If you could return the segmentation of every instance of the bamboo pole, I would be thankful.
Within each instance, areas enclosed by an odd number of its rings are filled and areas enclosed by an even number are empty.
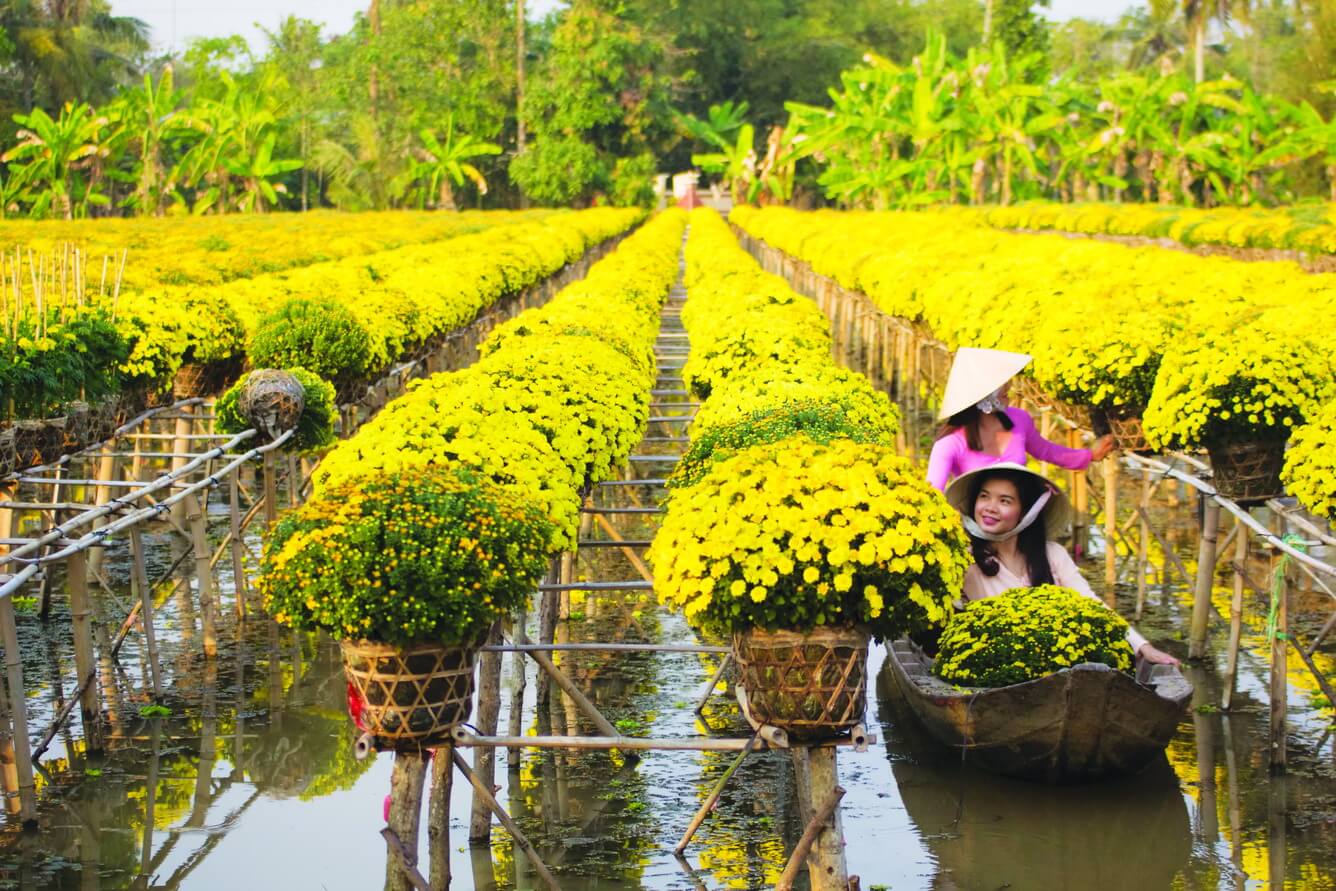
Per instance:
[[[211,562],[211,553],[207,538],[207,522],[204,499],[197,495],[183,502],[187,505],[187,519],[191,533],[194,561],[199,594],[203,651],[206,658],[213,659],[217,653],[217,637],[216,622],[218,607]]]
[[[234,469],[229,475],[229,527],[231,556],[236,613],[239,619],[245,620],[247,611],[248,581],[244,564],[244,547],[240,505],[239,470]]]
[[[145,648],[150,670],[153,700],[160,703],[163,695],[163,682],[154,626],[154,613],[152,589],[148,582],[141,531],[138,526],[132,526],[128,533],[132,562],[131,582],[140,606],[140,620],[144,630]]]
[[[1276,624],[1271,642],[1270,689],[1270,718],[1269,731],[1270,769],[1272,773],[1285,773],[1287,766],[1287,748],[1286,743],[1288,700],[1288,598],[1290,583],[1287,571],[1275,580],[1280,589],[1272,594],[1276,599]]]
[[[66,565],[66,581],[72,625],[78,692],[86,752],[100,752],[104,749],[102,719],[98,687],[95,682],[97,670],[90,618],[92,612],[88,596],[86,555],[82,553],[71,556]]]
[[[111,481],[115,475],[118,459],[109,455],[98,460],[95,471],[95,478],[100,483]],[[99,506],[106,505],[112,496],[112,491],[109,486],[99,485],[94,487],[94,503]],[[104,556],[102,552],[96,550],[89,556],[89,572],[95,574],[100,570]],[[100,519],[93,523],[93,528],[97,529],[107,521]]]
[[[415,886],[396,854],[400,854],[406,866],[415,867],[426,764],[425,755],[420,752],[399,752],[394,757],[391,784],[391,801],[387,828],[399,841],[403,851],[394,851],[392,843],[387,846],[386,891],[413,891]]]
[[[844,788],[837,785],[807,824],[784,869],[776,885],[776,891],[791,891],[800,870],[807,859],[811,849],[827,823],[834,814],[846,792]],[[815,889],[819,885],[814,877],[811,885]],[[856,877],[848,881],[855,881]]]
[[[1193,609],[1190,626],[1189,659],[1205,659],[1208,627],[1212,607],[1211,598],[1214,582],[1217,543],[1220,513],[1220,505],[1212,498],[1207,498],[1204,508],[1203,523],[1200,540]]]
[[[457,748],[451,747],[450,752],[455,765],[470,783],[476,792],[486,801],[501,824],[511,836],[517,846],[525,852],[542,882],[551,891],[560,891],[560,887],[534,848],[520,828],[495,799],[492,793],[471,770]]]
[[[11,597],[2,597],[0,601],[0,640],[5,648],[6,677],[12,705],[11,716],[14,757],[20,806],[19,815],[24,829],[37,829],[36,798],[35,785],[25,702],[25,687],[13,605]]]
[[[481,735],[492,735],[496,733],[500,708],[500,694],[502,661],[501,654],[496,652],[482,652],[479,661],[478,714],[477,727]],[[491,824],[489,805],[476,793],[473,798],[468,838],[470,844],[489,845]],[[494,784],[495,764],[495,750],[489,747],[480,747],[474,750],[474,770],[489,788]],[[499,623],[494,623],[488,634],[488,644],[498,644],[501,640]]]
[[[1148,514],[1151,497],[1151,487],[1150,470],[1143,469],[1141,475],[1141,494],[1138,513],[1140,518],[1137,551],[1137,592],[1134,619],[1140,621],[1143,614],[1147,586],[1146,577],[1150,531],[1150,526]]]
[[[453,761],[453,745],[448,742],[435,748],[431,763],[431,773],[432,781],[428,815],[428,846],[430,865],[430,887],[436,891],[444,891],[450,884],[450,857],[451,853],[449,827],[451,798],[454,772]]]
[[[265,526],[266,530],[271,529],[277,521],[278,509],[277,503],[276,454],[271,450],[264,453],[263,464],[263,495]]]
[[[755,748],[760,738],[759,728],[750,738],[745,746],[716,782],[702,804],[693,817],[679,842],[674,849],[674,853],[679,856],[683,853],[693,837],[708,815],[713,810],[729,780],[740,767],[745,759]]]
[[[1117,550],[1115,541],[1118,530],[1117,521],[1118,486],[1119,464],[1114,455],[1109,455],[1104,462],[1104,475],[1105,491],[1103,504],[1104,514],[1105,578],[1106,590],[1106,601],[1113,601],[1117,578]]]
[[[843,850],[844,846],[842,823],[837,805],[840,799],[835,746],[794,748],[790,753],[795,770],[800,816],[806,825],[814,823],[819,827],[807,858],[810,889],[814,891],[847,891],[848,879]],[[836,804],[831,807],[828,819],[818,820],[833,796]]]
[[[508,718],[508,735],[518,736],[522,734],[524,698],[527,682],[525,660],[523,652],[511,651],[511,660],[510,710]],[[522,605],[516,614],[514,626],[517,630],[513,637],[518,640],[526,636],[527,611]],[[507,754],[507,769],[513,771],[517,771],[521,768],[522,752],[518,749],[508,749]]]
[[[172,451],[180,453],[190,453],[190,440],[194,438],[194,406],[184,406],[175,420],[175,439],[173,440]],[[169,515],[173,523],[183,527],[187,521],[188,507],[183,501],[173,505]],[[171,473],[180,473],[190,460],[183,458],[172,458],[171,463]]]
[[[1240,523],[1237,526],[1234,557],[1232,562],[1233,576],[1233,588],[1230,608],[1228,645],[1224,684],[1222,696],[1222,708],[1226,711],[1230,711],[1237,682],[1238,663],[1241,644],[1243,601],[1246,562],[1248,558],[1249,534],[1247,527]]]

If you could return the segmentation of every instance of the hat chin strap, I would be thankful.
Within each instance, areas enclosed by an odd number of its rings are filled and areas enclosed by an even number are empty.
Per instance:
[[[1040,517],[1052,494],[1052,490],[1046,489],[1033,505],[1021,519],[1014,528],[1003,533],[997,534],[987,532],[982,529],[972,516],[962,516],[962,521],[967,533],[976,538],[993,542],[1005,541],[1015,537],[1035,523]]]

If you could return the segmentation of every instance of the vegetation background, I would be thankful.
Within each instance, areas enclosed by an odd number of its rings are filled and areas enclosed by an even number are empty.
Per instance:
[[[116,14],[108,0],[0,0],[0,213],[44,217],[254,211],[271,209],[493,206],[651,202],[653,174],[701,165],[753,199],[833,199],[870,205],[904,203],[904,195],[870,186],[841,190],[817,179],[841,141],[812,129],[813,116],[781,130],[804,107],[828,107],[844,73],[868,64],[926,79],[914,57],[933,52],[964,75],[1007,67],[1005,88],[1081,85],[1080,104],[1094,115],[1111,86],[1139,76],[1157,90],[1169,78],[1227,85],[1207,113],[1193,128],[1211,134],[1170,196],[1178,203],[1285,201],[1329,192],[1336,151],[1331,80],[1336,69],[1336,4],[1322,0],[1159,0],[1133,7],[1112,24],[1080,19],[1052,24],[1027,0],[574,0],[534,22],[517,0],[373,0],[347,33],[330,34],[315,22],[289,16],[256,47],[239,37],[199,39],[178,51],[155,54],[144,22]],[[1030,162],[1008,154],[980,180],[980,153],[947,155],[918,171],[909,192],[933,200],[1009,200],[1015,197],[1157,197],[1161,189],[1134,183],[1135,143],[1120,172],[1114,158],[1073,185],[1068,168],[1012,176],[1012,165]],[[1005,141],[1014,104],[994,102],[946,129],[974,128],[969,146]],[[1046,110],[1030,100],[1025,131],[1013,140],[1044,163],[1061,164],[1052,137],[1028,126]],[[1211,154],[1238,156],[1246,143],[1258,144],[1256,169],[1214,172]],[[892,160],[931,160],[911,119],[898,131],[907,143]],[[882,159],[876,177],[903,179],[907,170]],[[1175,86],[1142,116],[1162,118]],[[1184,132],[1161,133],[1186,152]],[[1222,148],[1215,133],[1236,139]],[[814,141],[800,150],[800,131]]]

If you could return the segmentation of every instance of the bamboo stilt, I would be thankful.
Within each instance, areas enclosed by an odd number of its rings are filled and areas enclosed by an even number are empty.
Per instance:
[[[477,727],[484,736],[496,733],[500,708],[500,695],[502,660],[500,653],[484,651],[479,658],[479,674]],[[481,844],[490,844],[491,816],[489,805],[476,794],[473,799],[468,839],[470,844]],[[477,747],[474,752],[474,770],[488,787],[494,785],[495,761],[495,749],[488,747]],[[502,641],[499,624],[494,624],[488,636],[488,644],[498,644]]]
[[[820,829],[814,841],[810,843],[810,852],[807,858],[809,881],[811,891],[847,891],[848,879],[844,855],[844,842],[842,824],[838,808],[839,786],[835,746],[826,746],[813,748],[801,747],[790,750],[796,776],[800,818],[804,825],[816,824]],[[816,820],[825,813],[832,796],[836,803],[829,807],[829,820]]]
[[[1112,605],[1115,595],[1114,591],[1117,579],[1117,550],[1115,542],[1118,530],[1117,521],[1117,496],[1119,468],[1115,455],[1111,454],[1104,460],[1104,474],[1105,492],[1103,505],[1104,513],[1105,579],[1106,589],[1106,600]]]
[[[24,829],[37,828],[36,795],[25,702],[25,685],[17,634],[16,622],[12,598],[0,598],[0,640],[5,650],[6,678],[10,695],[13,751],[20,805],[19,814]]]
[[[154,620],[153,593],[148,581],[141,530],[138,526],[132,526],[128,531],[132,562],[131,580],[140,608],[140,619],[144,632],[146,657],[148,661],[151,679],[153,701],[161,702],[163,694],[163,681],[156,639]]]
[[[1213,591],[1220,512],[1220,505],[1213,499],[1207,499],[1204,508],[1203,525],[1200,541],[1189,642],[1189,659],[1205,659],[1207,635],[1211,610],[1211,595]]]
[[[247,610],[248,584],[244,563],[244,547],[240,505],[240,486],[238,472],[234,471],[229,477],[229,523],[231,556],[236,613],[239,619],[245,620]]]
[[[428,816],[428,845],[430,865],[429,886],[436,891],[443,891],[449,887],[451,878],[450,861],[451,850],[449,829],[450,809],[454,773],[453,758],[453,744],[445,743],[435,750],[431,763],[431,774],[432,780]]]
[[[211,554],[207,539],[207,524],[203,498],[197,495],[185,500],[187,506],[187,519],[191,533],[196,576],[198,587],[204,655],[210,659],[217,656],[217,637],[216,622],[218,607],[211,565]]]
[[[1147,586],[1146,577],[1150,531],[1148,514],[1151,498],[1151,486],[1150,471],[1143,469],[1141,476],[1141,494],[1138,513],[1140,518],[1137,551],[1137,593],[1134,615],[1135,621],[1141,621],[1145,603]]]
[[[1236,523],[1235,551],[1233,561],[1233,585],[1229,621],[1230,621],[1224,685],[1222,697],[1222,708],[1226,711],[1230,711],[1237,682],[1238,663],[1241,643],[1244,583],[1243,571],[1248,559],[1249,541],[1249,531],[1243,523]]]
[[[394,757],[391,785],[391,801],[388,827],[403,848],[401,852],[388,850],[385,886],[386,891],[415,891],[416,886],[401,865],[397,853],[410,866],[415,866],[426,765],[426,756],[420,752],[399,752]]]
[[[101,752],[104,748],[102,719],[98,687],[95,682],[97,670],[91,626],[91,608],[88,595],[86,554],[79,553],[72,556],[66,563],[66,581],[71,617],[77,680],[80,702],[81,717],[87,753]]]
[[[104,456],[98,460],[95,471],[95,479],[99,482],[108,482],[114,479],[118,460],[112,456]],[[99,506],[107,504],[112,496],[111,486],[94,486],[94,503]],[[89,556],[89,573],[94,574],[100,571],[104,557],[103,552],[99,549],[93,549]],[[92,528],[96,529],[107,523],[107,518],[100,518],[94,521]]]
[[[194,433],[194,405],[181,406],[175,421],[175,437],[172,447],[173,452],[184,455],[191,452],[191,437]],[[179,527],[183,527],[187,521],[188,507],[184,500],[172,505],[169,514],[171,521]],[[191,460],[185,457],[171,458],[171,468],[173,473],[180,472]]]
[[[1273,595],[1276,599],[1276,627],[1271,643],[1270,686],[1269,700],[1270,710],[1269,738],[1270,760],[1271,773],[1285,773],[1287,766],[1287,741],[1288,683],[1287,679],[1288,659],[1288,599],[1290,584],[1287,572],[1278,581],[1280,590]]]
[[[510,695],[510,710],[508,718],[508,733],[512,736],[519,736],[522,732],[524,699],[527,683],[524,653],[519,652],[511,652],[512,673]],[[526,611],[522,606],[516,615],[515,624],[516,632],[514,636],[517,640],[527,635],[525,628],[527,617]],[[521,768],[522,753],[517,749],[507,750],[507,770],[517,771]]]

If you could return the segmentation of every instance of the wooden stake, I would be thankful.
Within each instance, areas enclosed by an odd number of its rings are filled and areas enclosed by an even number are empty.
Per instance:
[[[132,560],[131,582],[140,606],[140,620],[144,630],[145,649],[150,668],[153,700],[160,703],[163,695],[163,682],[154,626],[153,593],[148,581],[142,537],[139,525],[129,527],[128,533]]]
[[[1151,495],[1151,487],[1150,470],[1143,469],[1141,475],[1141,495],[1139,503],[1140,511],[1139,533],[1137,551],[1137,593],[1134,620],[1141,621],[1146,597],[1146,576],[1150,530],[1148,517]]]
[[[216,618],[218,607],[211,562],[211,553],[207,538],[207,523],[205,509],[205,497],[194,495],[185,500],[191,534],[199,597],[204,656],[212,660],[217,654]]]
[[[236,613],[239,619],[245,620],[247,611],[248,582],[244,562],[244,544],[241,518],[239,474],[238,470],[234,470],[229,476],[229,513],[230,543]]]
[[[496,733],[500,707],[500,689],[502,661],[500,652],[484,651],[479,660],[478,714],[477,725],[483,736]],[[475,794],[473,799],[468,839],[470,844],[490,844],[491,814],[489,804]],[[494,786],[495,772],[495,749],[491,747],[477,747],[474,751],[474,770],[488,787]],[[493,645],[501,643],[499,622],[490,629],[487,642]]]
[[[1269,735],[1270,769],[1272,773],[1284,773],[1287,766],[1287,748],[1286,743],[1288,700],[1288,598],[1290,583],[1286,572],[1279,580],[1280,589],[1277,596],[1275,633],[1271,642],[1270,686],[1270,731]]]
[[[426,765],[425,755],[420,752],[400,752],[394,758],[391,786],[391,801],[388,828],[397,838],[403,850],[388,850],[385,891],[411,891],[416,887],[394,854],[399,853],[409,866],[415,866]]]
[[[192,442],[190,438],[194,432],[194,405],[181,406],[175,421],[175,438],[172,442],[172,451],[181,457],[171,458],[171,472],[178,473],[191,461],[187,456],[192,450]],[[169,512],[170,519],[178,526],[184,526],[187,521],[187,502],[183,500],[172,505]]]
[[[1233,587],[1230,610],[1230,623],[1224,685],[1222,697],[1222,708],[1226,711],[1231,710],[1233,694],[1236,688],[1238,664],[1241,642],[1244,584],[1244,571],[1247,563],[1249,546],[1249,530],[1245,524],[1236,521],[1235,551],[1233,561]]]
[[[1112,605],[1115,598],[1115,589],[1117,578],[1117,559],[1116,536],[1118,531],[1117,524],[1117,496],[1119,467],[1115,452],[1104,459],[1104,469],[1105,495],[1103,504],[1104,514],[1104,532],[1106,601]]]
[[[1205,502],[1202,531],[1200,540],[1193,610],[1190,624],[1189,659],[1203,659],[1206,655],[1206,642],[1211,609],[1211,595],[1213,591],[1220,512],[1220,506],[1214,499],[1208,498]]]
[[[97,670],[90,617],[91,609],[88,595],[86,553],[80,552],[71,556],[66,563],[66,583],[71,617],[77,680],[80,702],[81,717],[87,751],[91,753],[101,752],[104,748],[102,719],[98,685],[95,683]]]
[[[26,695],[13,605],[11,597],[0,598],[0,640],[5,648],[6,676],[12,707],[12,738],[20,806],[20,818],[24,829],[37,829],[36,797],[25,701]]]
[[[844,844],[842,824],[837,806],[839,802],[836,751],[833,745],[813,748],[802,747],[791,750],[797,784],[800,817],[807,826],[816,821],[819,831],[807,858],[810,888],[814,891],[847,891],[848,879],[843,850]],[[828,820],[815,820],[825,809],[832,796],[836,796]]]
[[[449,831],[450,809],[454,771],[453,760],[453,744],[446,743],[436,748],[431,763],[432,784],[428,812],[428,837],[430,868],[430,887],[436,891],[444,891],[450,884],[450,858],[451,852]]]
[[[524,697],[527,684],[525,658],[523,652],[511,652],[512,676],[508,733],[512,736],[520,736],[522,732]],[[519,630],[514,634],[515,640],[526,636],[525,626],[527,621],[526,609],[521,605],[515,619],[515,628]],[[518,749],[508,749],[507,754],[507,766],[509,770],[520,770],[523,753]]]

